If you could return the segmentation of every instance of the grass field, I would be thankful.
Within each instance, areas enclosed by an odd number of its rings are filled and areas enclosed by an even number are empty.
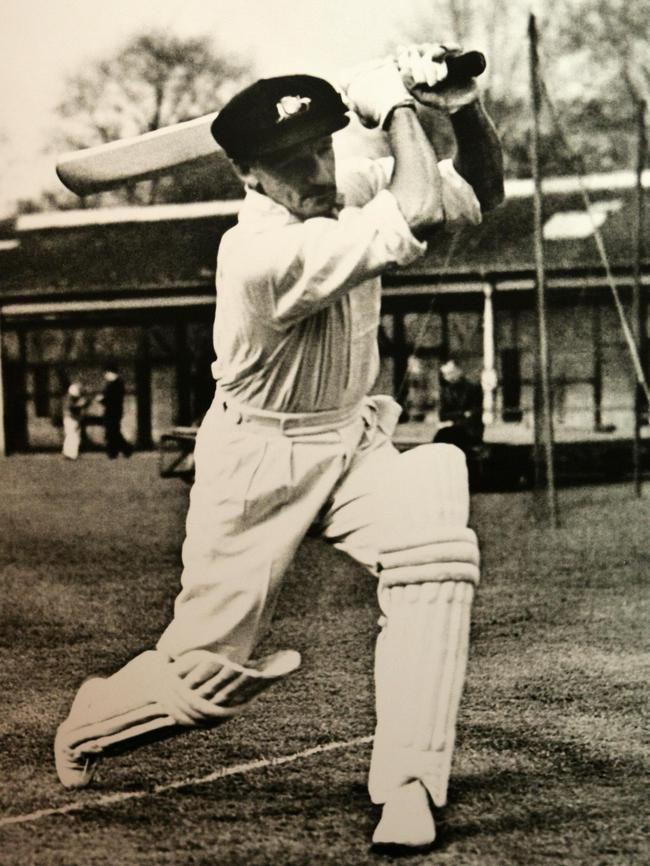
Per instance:
[[[371,669],[376,620],[373,580],[343,556],[315,541],[305,543],[289,575],[268,646],[296,648],[303,654],[303,669],[260,699],[251,713],[215,731],[190,733],[104,762],[92,789],[69,793],[58,784],[51,760],[51,739],[80,681],[90,673],[108,673],[154,641],[168,620],[178,585],[180,549],[188,490],[181,482],[159,480],[153,454],[113,463],[94,453],[71,465],[55,455],[10,458],[0,462],[0,540],[2,679],[0,864],[55,866],[223,866],[352,866],[392,862],[368,849],[378,810],[368,802],[364,784],[373,724]],[[407,862],[472,866],[565,866],[647,866],[650,862],[648,803],[649,556],[650,494],[635,500],[630,486],[573,488],[560,491],[562,528],[553,531],[533,520],[531,493],[476,495],[472,521],[483,542],[484,574],[475,609],[469,674],[463,702],[449,806],[440,816],[436,851],[410,857]]]

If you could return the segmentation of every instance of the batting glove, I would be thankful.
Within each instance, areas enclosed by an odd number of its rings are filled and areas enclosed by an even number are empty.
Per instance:
[[[349,106],[359,117],[363,125],[369,128],[378,127],[385,128],[390,115],[397,107],[409,105],[414,107],[415,101],[405,86],[401,75],[394,60],[390,57],[385,59],[368,61],[343,72],[341,76],[341,84],[344,96]]]
[[[478,89],[473,79],[462,85],[445,86],[444,82],[447,76],[446,58],[461,54],[461,47],[454,43],[439,44],[435,43],[423,43],[399,47],[396,54],[397,65],[406,87],[422,104],[444,110],[451,115],[464,106],[478,99]]]

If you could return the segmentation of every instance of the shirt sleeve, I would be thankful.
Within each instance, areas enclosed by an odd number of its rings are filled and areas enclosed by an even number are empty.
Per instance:
[[[454,228],[463,225],[477,225],[481,223],[482,219],[481,207],[471,185],[457,172],[451,159],[439,161],[438,165],[442,180],[442,191],[444,218],[445,224]]]
[[[376,159],[352,159],[344,161],[340,175],[337,179],[348,203],[362,206],[390,183],[394,169],[394,158],[389,156]],[[467,224],[474,225],[480,224],[482,217],[480,205],[472,187],[457,171],[451,158],[439,161],[438,166],[442,181],[442,198],[446,224],[454,228]]]
[[[270,308],[264,312],[277,324],[285,325],[323,309],[366,280],[377,276],[391,267],[407,265],[425,253],[426,245],[415,238],[401,212],[394,196],[387,190],[382,190],[364,207],[344,207],[337,219],[315,218],[286,226],[270,235],[265,242],[271,247],[270,280],[266,297]],[[253,288],[259,304],[260,293]]]
[[[394,157],[382,157],[373,159],[365,157],[355,157],[341,160],[337,167],[337,187],[344,197],[346,205],[360,207],[370,202],[379,192],[387,187],[392,176],[394,165]]]

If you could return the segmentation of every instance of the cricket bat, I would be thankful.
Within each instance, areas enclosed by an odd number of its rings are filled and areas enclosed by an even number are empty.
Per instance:
[[[218,152],[219,148],[211,134],[210,127],[218,112],[214,112],[194,119],[164,127],[154,131],[65,154],[58,160],[56,168],[58,177],[67,188],[78,195],[83,196],[117,187],[122,184],[156,176],[185,163],[191,162]],[[483,54],[476,50],[446,59],[448,71],[447,78],[436,87],[462,83],[484,71],[486,64]]]
[[[113,188],[124,183],[152,177],[183,164],[217,152],[219,148],[210,131],[210,125],[218,113],[214,112],[191,120],[167,126],[151,132],[68,153],[59,158],[56,167],[57,176],[67,188],[78,195],[82,196]]]

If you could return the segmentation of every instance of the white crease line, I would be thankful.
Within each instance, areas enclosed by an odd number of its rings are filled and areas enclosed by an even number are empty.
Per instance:
[[[105,795],[94,799],[68,804],[62,807],[39,810],[31,813],[0,818],[0,826],[32,822],[55,815],[62,815],[113,804],[119,804],[129,800],[141,799],[181,788],[207,784],[229,776],[242,774],[269,767],[281,766],[313,755],[365,744],[372,742],[373,736],[367,736],[347,741],[337,741],[313,747],[293,754],[265,759],[260,759],[246,763],[219,769],[203,777],[179,780],[164,784],[157,785],[150,789]]]

